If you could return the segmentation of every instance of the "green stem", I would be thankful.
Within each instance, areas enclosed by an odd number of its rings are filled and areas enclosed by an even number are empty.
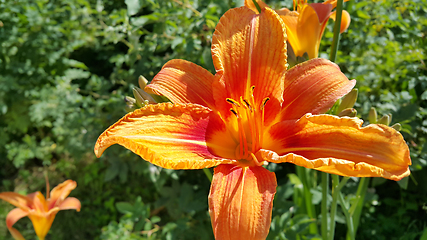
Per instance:
[[[349,211],[349,212],[352,217],[353,223],[354,233],[357,233],[358,226],[360,221],[360,218],[364,203],[364,201],[369,183],[370,178],[361,178],[359,184],[356,194],[356,202],[353,203]]]
[[[314,219],[316,218],[316,214],[314,205],[312,203],[312,196],[310,191],[311,187],[309,183],[307,174],[306,170],[308,169],[299,166],[295,166],[297,167],[297,173],[303,185],[303,192],[304,196],[303,199],[306,208],[307,214],[310,218]],[[318,232],[317,226],[315,222],[314,222],[309,225],[309,230],[310,234],[317,234]]]
[[[336,14],[336,18],[334,28],[334,33],[333,40],[331,48],[330,56],[330,60],[333,62],[335,62],[339,45],[340,30],[341,24],[342,13],[343,5],[343,0],[337,0]]]
[[[321,227],[322,240],[327,240],[328,230],[328,220],[327,205],[327,201],[329,185],[328,183],[329,181],[329,174],[327,173],[322,172],[321,175],[322,196],[321,209],[321,214],[322,218]]]
[[[349,212],[349,206],[347,205],[341,192],[338,195],[339,200],[341,207],[346,219],[347,227],[348,230],[347,235],[347,239],[354,240],[355,240],[354,231],[353,219]]]
[[[335,226],[335,218],[337,210],[337,203],[339,195],[341,188],[345,185],[349,178],[350,177],[344,177],[341,181],[340,183],[339,179],[339,175],[332,174],[332,185],[333,183],[332,192],[332,199],[330,217],[329,239],[330,240],[334,240]]]
[[[208,168],[203,168],[203,170],[205,174],[209,180],[211,183],[212,181],[213,176],[211,172]]]
[[[252,0],[252,1],[257,9],[259,13],[261,13],[261,9],[259,5],[256,0]]]

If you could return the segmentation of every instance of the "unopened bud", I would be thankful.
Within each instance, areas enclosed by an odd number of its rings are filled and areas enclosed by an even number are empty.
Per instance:
[[[389,115],[383,115],[383,117],[381,117],[378,121],[379,124],[383,124],[388,126],[390,123],[390,119]]]
[[[352,108],[349,108],[345,109],[338,114],[339,117],[343,117],[346,116],[350,117],[354,117],[358,114],[357,113],[356,109]]]
[[[389,118],[389,125],[392,121],[392,114],[390,113],[388,114]]]
[[[377,114],[376,109],[373,107],[372,106],[369,112],[368,119],[370,123],[376,123],[377,121],[377,116],[378,118]]]
[[[398,131],[402,130],[400,129],[402,128],[400,123],[397,123],[391,126],[391,127]]]
[[[126,104],[125,109],[127,112],[131,112],[135,110],[137,108],[136,104],[136,100],[134,98],[127,96],[125,96],[124,100]]]
[[[128,96],[125,96],[124,100],[126,103],[126,104],[130,103],[131,104],[135,104],[136,102],[137,101],[133,98]]]
[[[133,87],[133,93],[136,100],[137,105],[140,107],[142,107],[148,104],[153,104],[157,102],[147,93],[143,90],[139,88],[135,87],[134,89]]]
[[[358,89],[351,89],[353,90],[343,97],[343,98],[340,105],[339,106],[337,112],[341,112],[346,109],[351,108],[353,107],[357,99],[358,93]]]
[[[148,83],[148,81],[144,76],[140,75],[138,79],[139,87],[142,89],[146,88],[145,87]]]

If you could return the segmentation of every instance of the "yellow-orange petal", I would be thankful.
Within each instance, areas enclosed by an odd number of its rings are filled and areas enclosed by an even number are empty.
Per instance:
[[[67,180],[65,181],[54,188],[52,189],[48,202],[48,209],[51,209],[60,205],[67,197],[70,193],[70,192],[76,188],[77,184],[75,181],[71,180]]]
[[[150,84],[145,87],[145,91],[155,94],[164,96],[174,103],[195,103],[211,108],[214,106],[214,102],[212,90],[212,83],[215,78],[209,71],[193,63],[183,60],[175,59],[166,63],[161,70],[153,79]]]
[[[317,13],[316,9],[309,5],[304,5],[300,13],[298,20],[297,33],[300,44],[302,51],[307,52],[310,59],[318,57],[318,53],[321,39],[323,31],[323,26],[326,22],[320,22]],[[330,13],[332,6],[330,5],[324,5],[324,7],[328,8]],[[300,56],[300,55],[295,52],[296,56]],[[327,11],[326,9],[321,12]]]
[[[33,224],[34,229],[39,239],[43,240],[49,231],[56,215],[59,210],[58,208],[57,210],[47,215],[35,213],[33,214],[30,213],[28,216]]]
[[[6,224],[8,228],[10,228],[20,219],[28,215],[28,211],[25,211],[19,208],[16,208],[9,212],[6,218]]]
[[[254,3],[253,4],[253,0],[245,0],[245,3],[244,3],[246,7],[247,7],[256,13],[259,13]],[[256,0],[257,3],[260,7],[262,9],[266,7],[268,7],[268,5],[261,0]]]
[[[78,212],[79,212],[81,208],[81,204],[79,200],[76,198],[72,197],[68,197],[58,206],[59,210],[65,210],[74,209]]]
[[[222,163],[233,163],[234,161],[217,157],[211,154],[208,149],[205,138],[206,130],[212,110],[196,104],[182,104],[160,103],[161,104],[149,105],[128,114],[106,130],[97,140],[94,151],[99,158],[105,149],[114,144],[119,144],[139,155],[144,159],[154,164],[164,168],[175,169],[198,169],[212,167]]]
[[[315,115],[307,114],[300,119],[285,121],[274,125],[269,132],[269,138],[265,140],[264,150],[260,150],[258,157],[264,160],[277,163],[288,162],[301,166],[339,175],[361,177],[381,177],[394,180],[398,180],[410,174],[408,167],[411,163],[408,147],[400,133],[388,126],[372,124],[362,128],[363,121],[357,118],[345,117],[341,118],[330,115]]]
[[[226,98],[238,99],[241,97],[248,99],[251,94],[251,87],[255,85],[254,94],[255,103],[261,105],[264,98],[269,97],[270,100],[266,107],[265,114],[267,120],[270,116],[270,111],[275,112],[282,101],[283,81],[284,72],[286,69],[286,39],[285,26],[278,15],[272,10],[268,8],[264,8],[260,14],[256,14],[251,10],[245,7],[230,9],[222,16],[217,26],[213,36],[212,45],[212,52],[214,65],[217,71],[221,76],[219,84],[226,89],[215,92],[214,96],[217,106],[225,105],[223,114],[228,114],[230,105],[225,102]],[[260,106],[252,106],[257,108]]]
[[[0,199],[1,199],[23,210],[27,211],[31,208],[32,204],[32,200],[30,199],[26,196],[13,192],[4,192],[0,193]]]
[[[272,207],[277,184],[275,174],[262,167],[246,167],[242,168],[234,165],[219,165],[215,169],[209,196],[209,210],[213,229],[216,240],[264,240],[267,236],[270,228]]]
[[[287,71],[285,78],[285,89],[283,94],[284,100],[281,113],[281,120],[290,119],[297,119],[308,113],[318,114],[326,112],[338,99],[348,93],[355,86],[356,82],[355,80],[349,81],[347,77],[342,73],[336,64],[325,59],[316,58],[297,65]]]
[[[340,28],[340,33],[342,33],[347,30],[350,24],[351,20],[350,14],[347,11],[343,10],[342,12],[342,16]],[[334,11],[330,16],[331,19],[336,20],[336,11]]]

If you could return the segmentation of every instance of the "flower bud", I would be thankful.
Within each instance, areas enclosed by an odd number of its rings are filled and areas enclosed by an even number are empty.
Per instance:
[[[138,83],[140,88],[142,89],[146,88],[145,87],[148,83],[148,81],[144,76],[140,75],[138,79]]]
[[[353,90],[343,97],[343,98],[340,105],[339,106],[337,112],[339,112],[339,113],[346,109],[351,108],[353,107],[357,99],[358,93],[358,89],[351,89]]]
[[[383,117],[381,117],[378,121],[379,124],[383,124],[388,126],[390,123],[390,119],[389,115],[383,115]]]
[[[378,116],[377,115],[376,109],[373,107],[372,106],[369,112],[368,119],[370,123],[376,123],[377,121]]]
[[[356,109],[352,108],[347,108],[345,109],[338,114],[339,117],[343,117],[346,116],[350,117],[354,117],[358,114],[357,113]]]
[[[402,130],[401,129],[401,124],[399,123],[397,123],[391,126],[391,127],[398,131]]]
[[[157,102],[152,98],[152,96],[151,95],[147,93],[143,90],[137,87],[133,88],[133,93],[136,100],[137,105],[141,107],[142,107],[148,104],[153,104]]]

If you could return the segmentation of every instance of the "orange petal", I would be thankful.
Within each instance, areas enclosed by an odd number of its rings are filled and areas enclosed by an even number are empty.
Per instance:
[[[75,181],[71,180],[67,180],[65,181],[54,188],[52,190],[50,194],[50,197],[48,201],[48,209],[51,209],[58,206],[62,204],[62,203],[67,197],[70,193],[71,191],[75,189],[77,185]]]
[[[331,11],[332,7],[331,5],[324,5],[327,9],[317,10],[310,5],[304,5],[300,13],[298,20],[297,33],[300,44],[302,51],[307,52],[310,59],[318,57],[318,53],[321,39],[324,27],[325,22],[321,22],[318,20],[324,20],[319,18],[317,11],[322,12]],[[301,56],[296,53],[295,51],[296,56]],[[323,17],[324,13],[321,17]]]
[[[29,197],[17,193],[11,192],[4,192],[0,193],[0,199],[2,199],[15,206],[22,209],[22,210],[26,211],[30,210],[30,209],[32,205],[32,200],[28,198]]]
[[[259,13],[254,3],[253,4],[253,0],[245,0],[245,6],[249,8],[256,13]],[[269,6],[266,4],[262,1],[262,0],[256,0],[256,1],[260,7],[262,9]]]
[[[19,231],[12,227],[10,228],[8,228],[8,229],[12,236],[15,240],[25,240],[25,238],[21,235]]]
[[[74,209],[79,212],[81,208],[81,204],[79,200],[76,198],[72,197],[68,197],[58,206],[60,210],[65,210]]]
[[[342,12],[342,16],[340,29],[340,33],[342,33],[347,30],[350,24],[351,20],[350,14],[347,11],[343,10]],[[334,20],[335,22],[336,18],[336,11],[335,11],[331,14],[330,18]]]
[[[19,208],[16,208],[9,212],[6,218],[6,224],[8,228],[10,228],[20,219],[28,215],[28,211],[25,211]]]
[[[293,50],[296,56],[303,56],[306,51],[303,47],[303,45],[299,37],[297,27],[298,29],[298,23],[299,13],[295,11],[289,11],[289,10],[285,8],[277,11],[281,18],[285,24],[286,28],[287,39]]]
[[[410,174],[408,166],[411,162],[408,148],[401,134],[392,128],[384,125],[378,125],[372,124],[362,128],[363,121],[357,118],[339,117],[328,115],[315,115],[307,114],[300,119],[286,121],[276,124],[269,132],[271,138],[265,141],[264,150],[260,150],[258,157],[264,160],[277,163],[284,162],[290,162],[300,166],[311,168],[330,173],[344,176],[367,177],[381,177],[394,180],[398,180]]]
[[[253,11],[245,7],[230,9],[222,16],[217,26],[213,36],[212,45],[212,50],[214,65],[217,71],[222,77],[219,84],[226,89],[214,93],[214,97],[217,105],[226,104],[225,113],[229,113],[230,105],[225,102],[226,98],[238,99],[241,97],[248,99],[251,93],[250,88],[255,85],[254,99],[255,97],[255,103],[261,105],[264,98],[269,97],[270,100],[266,108],[266,119],[270,116],[269,111],[275,112],[282,101],[283,81],[283,74],[286,69],[286,39],[285,26],[274,11],[268,8],[263,9],[261,14],[255,15]],[[256,109],[260,106],[254,106]]]
[[[229,163],[233,162],[232,160],[222,159],[211,154],[208,149],[205,138],[206,129],[209,121],[209,117],[212,112],[209,109],[196,104],[181,104],[161,103],[154,105],[149,105],[145,107],[128,114],[105,131],[98,139],[95,146],[95,153],[99,158],[105,149],[114,144],[119,144],[129,149],[151,163],[165,168],[174,169],[198,169],[212,167],[222,163]]]
[[[331,4],[334,9],[337,5],[337,0],[327,0],[322,3],[324,4]],[[344,2],[350,1],[348,0],[344,0]]]
[[[28,198],[32,200],[32,209],[39,213],[45,213],[49,211],[49,210],[46,199],[42,193],[38,191],[39,192],[32,193],[27,195]]]
[[[313,59],[297,65],[287,71],[285,79],[285,89],[283,94],[284,100],[282,106],[281,119],[297,119],[308,113],[316,114],[325,112],[341,97],[351,91],[356,82],[355,80],[349,81],[347,77],[342,73],[337,65],[325,59],[317,58],[319,59]]]
[[[219,165],[215,169],[209,196],[209,208],[215,239],[220,240],[226,240],[230,239],[237,240],[264,240],[267,236],[270,228],[273,199],[276,192],[276,181],[275,174],[262,167],[242,167],[231,165]]]
[[[212,89],[212,83],[215,78],[209,71],[193,63],[183,60],[176,59],[168,62],[164,65],[162,69],[153,79],[150,84],[146,86],[145,91],[155,94],[164,96],[174,103],[195,103],[212,108],[214,104]]]

